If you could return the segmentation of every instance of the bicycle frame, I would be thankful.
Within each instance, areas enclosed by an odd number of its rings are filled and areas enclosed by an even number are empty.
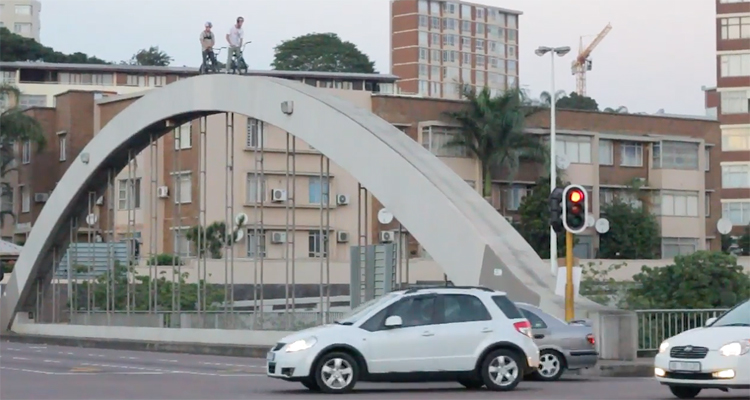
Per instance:
[[[242,69],[246,73],[248,69],[247,64],[244,59],[244,49],[247,45],[251,43],[251,40],[243,44],[240,49],[238,53],[234,53],[232,58],[231,65],[227,66],[228,71],[232,71],[234,73],[242,73]],[[240,61],[243,65],[240,65]]]

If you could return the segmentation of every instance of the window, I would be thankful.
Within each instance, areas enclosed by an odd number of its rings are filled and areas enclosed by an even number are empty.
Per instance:
[[[492,319],[489,312],[481,301],[476,296],[460,294],[453,294],[449,295],[440,295],[443,302],[442,310],[444,314],[442,323],[458,323],[482,321],[488,321]]]
[[[19,99],[19,107],[23,109],[33,107],[45,107],[47,104],[47,95],[30,95],[22,94]]]
[[[133,75],[127,75],[126,81],[126,85],[129,86],[137,86],[142,87],[146,86],[146,80],[145,76]]]
[[[119,180],[118,203],[118,210],[138,209],[140,208],[141,198],[141,178],[137,178],[133,179],[123,179]]]
[[[472,47],[472,39],[468,37],[461,37],[461,49],[464,50],[468,50],[470,51]],[[467,62],[466,55],[470,53],[463,53],[464,55],[464,63],[470,63],[470,58]]]
[[[462,21],[461,24],[461,32],[463,33],[467,33],[471,34],[472,32],[471,27],[472,23],[469,21]]]
[[[427,46],[429,45],[428,40],[429,42],[429,34],[426,32],[424,32],[420,31],[418,35],[418,42],[419,46]]]
[[[529,320],[532,329],[546,329],[547,325],[541,318],[534,313],[526,309],[520,308],[520,312],[522,313],[523,317]]]
[[[419,82],[418,93],[421,95],[429,95],[429,82],[424,80],[420,80]]]
[[[420,15],[419,18],[419,26],[425,28],[429,28],[429,21],[428,17],[424,15]]]
[[[737,114],[748,113],[748,90],[734,90],[732,91],[721,91],[721,114]]]
[[[433,29],[440,30],[441,26],[439,17],[431,17],[431,24],[430,28]]]
[[[600,199],[600,204],[603,205],[612,204],[616,200],[620,201],[626,204],[628,204],[635,208],[642,208],[642,201],[635,194],[619,189],[600,188],[599,195]]]
[[[427,0],[419,0],[418,3],[418,12],[421,14],[427,14],[429,10],[428,9],[428,4]]]
[[[462,4],[461,7],[461,18],[466,19],[471,19],[472,17],[472,8],[470,5]]]
[[[620,166],[633,167],[643,167],[643,148],[641,143],[623,142],[621,145],[621,157]]]
[[[179,173],[175,173],[173,174],[175,182],[174,198],[176,204],[185,203],[191,203],[192,193],[192,172],[181,172]]]
[[[517,46],[508,45],[507,48],[507,58],[512,59],[513,59],[517,58],[516,47]]]
[[[653,168],[658,169],[670,169],[693,170],[698,170],[699,164],[698,156],[699,152],[699,144],[695,143],[666,141],[659,143],[654,143],[652,152],[653,160]]]
[[[467,152],[465,148],[458,146],[446,146],[454,136],[460,132],[460,128],[455,127],[437,126],[426,126],[422,128],[422,146],[437,156],[452,157],[467,157]]]
[[[192,245],[191,241],[187,237],[188,229],[175,228],[173,233],[174,235],[173,241],[174,247],[174,251],[178,256],[183,257],[188,257],[192,256]]]
[[[103,74],[81,73],[72,73],[62,72],[58,74],[58,80],[60,84],[81,85],[91,85],[110,86],[114,85],[114,74]]]
[[[484,36],[485,34],[485,24],[481,23],[477,23],[476,26],[476,35],[480,35]]]
[[[308,241],[309,257],[314,258],[326,257],[328,253],[328,234],[324,232],[318,231],[309,231],[308,237]]]
[[[32,24],[30,23],[15,23],[14,26],[14,32],[17,34],[24,36],[30,36],[32,33]]]
[[[439,63],[441,59],[441,51],[439,50],[431,50],[431,58],[433,62]]]
[[[28,186],[22,185],[23,186],[18,186],[20,187],[21,205],[21,211],[22,213],[26,213],[30,212],[30,206],[31,202],[30,195],[30,190]]]
[[[0,186],[0,211],[9,212],[15,212],[14,205],[15,196],[14,189],[11,187]],[[4,191],[7,189],[9,191]]]
[[[476,63],[475,67],[478,68],[485,68],[486,64],[486,60],[484,56],[482,55],[476,55]]]
[[[722,188],[750,188],[750,163],[746,164],[722,165]]]
[[[14,71],[0,71],[0,84],[6,83],[9,84],[15,84],[16,82],[16,72]]]
[[[734,226],[745,226],[750,225],[750,201],[743,201],[737,202],[733,201],[731,202],[726,202],[722,203],[722,217],[730,220]]]
[[[419,67],[419,77],[422,78],[428,78],[429,70],[428,71],[428,66],[424,64],[420,64]]]
[[[28,140],[23,142],[22,149],[22,163],[25,164],[29,164],[31,160],[31,142]]]
[[[247,130],[246,143],[246,148],[256,148],[263,147],[264,137],[264,126],[263,122],[253,118],[248,118],[246,130]]]
[[[613,165],[613,142],[610,140],[599,140],[599,165]]]
[[[711,213],[711,195],[710,191],[705,193],[704,205],[704,209],[705,217],[710,217]]]
[[[457,11],[458,4],[449,2],[444,2],[443,5],[443,12],[447,14],[455,14]]]
[[[731,127],[733,128],[722,128],[722,151],[743,151],[750,150],[750,126],[746,127],[740,128]]]
[[[519,310],[512,301],[503,295],[497,295],[492,297],[494,302],[507,318],[512,319],[517,319],[524,318]]]
[[[704,157],[705,161],[704,170],[706,172],[710,171],[710,159],[711,161],[710,152],[710,147],[704,147]]]
[[[62,134],[58,136],[59,148],[59,161],[66,161],[67,159],[67,140],[66,135]]]
[[[430,79],[433,80],[441,80],[441,70],[439,66],[431,66],[430,71]]]
[[[720,65],[721,77],[750,76],[750,53],[746,54],[742,54],[722,55]]]
[[[471,78],[471,74],[472,70],[469,68],[462,68],[461,71],[461,79],[464,84],[471,84],[472,80]]]
[[[441,11],[440,2],[436,1],[430,1],[430,14],[435,15],[440,15]]]
[[[663,259],[673,258],[679,255],[689,255],[693,253],[697,250],[698,243],[698,239],[694,238],[662,238],[662,243],[661,247],[662,255],[661,253]]]
[[[510,75],[516,75],[517,73],[517,62],[513,60],[508,60],[507,63],[507,74]]]
[[[571,163],[586,164],[591,164],[591,141],[590,137],[572,136],[567,136],[561,135],[556,138],[556,152],[559,154],[564,154]]]
[[[174,132],[175,138],[175,142],[174,146],[175,150],[188,149],[192,147],[192,124],[189,122],[178,127]]]
[[[396,303],[388,309],[388,317],[393,316],[397,316],[401,317],[403,323],[402,328],[430,325],[436,323],[435,314],[436,309],[435,304],[437,296],[431,295],[425,296],[416,296],[406,298]],[[383,322],[386,321],[384,317]]]
[[[165,86],[166,84],[166,76],[149,76],[148,79],[148,86],[151,87],[158,87]]]
[[[660,195],[654,197],[654,213],[661,216],[698,217],[698,192],[672,191],[661,191]]]
[[[246,181],[246,204],[251,204],[263,202],[266,200],[266,180],[260,178],[262,177],[254,173],[248,173]]]
[[[485,42],[483,39],[475,39],[475,50],[480,52],[484,52],[484,48]]]
[[[515,15],[509,14],[507,17],[507,27],[510,28],[517,28],[517,16]]]
[[[440,96],[440,86],[441,86],[439,82],[431,82],[430,85],[430,91],[431,95],[436,96]]]
[[[733,17],[731,18],[723,18],[720,20],[721,28],[721,40],[746,39],[750,38],[750,17]]]
[[[507,195],[505,207],[507,209],[505,210],[514,211],[518,210],[523,200],[530,192],[529,188],[521,187],[514,187],[506,191]]]
[[[30,5],[15,5],[15,14],[18,15],[32,15],[32,6]]]
[[[313,177],[310,177],[310,180],[308,190],[310,198],[310,204],[320,204],[322,199],[322,204],[328,204],[329,187],[329,183],[327,178],[323,177],[323,179],[317,176]]]
[[[457,20],[452,18],[446,18],[444,19],[443,20],[443,29],[446,30],[453,31],[457,30],[458,24]],[[455,46],[455,43],[451,44]]]
[[[246,242],[247,244],[247,254],[246,252],[248,258],[254,258],[258,257],[262,258],[266,257],[266,232],[261,230],[251,228],[247,230]]]
[[[424,48],[420,48],[419,51],[419,59],[424,61],[428,60],[428,50]]]

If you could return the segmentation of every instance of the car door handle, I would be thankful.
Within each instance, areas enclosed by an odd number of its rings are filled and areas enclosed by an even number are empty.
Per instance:
[[[434,336],[434,333],[429,331],[426,331],[422,333],[422,336],[426,337],[433,336]]]
[[[489,328],[485,328],[480,332],[484,333],[488,333],[493,332],[493,329]]]
[[[543,334],[535,334],[534,337],[536,339],[541,339],[545,337],[545,335]]]

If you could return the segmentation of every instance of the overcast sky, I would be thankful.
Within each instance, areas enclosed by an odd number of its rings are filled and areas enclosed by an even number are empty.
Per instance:
[[[702,85],[715,86],[715,0],[485,0],[477,2],[523,11],[520,21],[520,82],[535,96],[550,88],[550,61],[536,56],[533,51],[538,45],[570,46],[577,52],[580,36],[590,35],[584,39],[587,43],[611,21],[613,29],[593,54],[593,70],[588,75],[588,94],[599,102],[601,108],[625,105],[632,112],[644,111],[651,113],[663,108],[668,113],[704,115]],[[128,58],[139,49],[157,45],[175,59],[173,65],[197,66],[200,61],[198,35],[205,21],[211,20],[222,38],[238,15],[245,16],[245,37],[252,41],[245,56],[252,69],[268,69],[273,57],[273,47],[283,40],[312,32],[333,32],[354,43],[374,60],[378,71],[389,72],[389,0],[42,0],[42,43],[67,53],[78,51],[116,62]],[[556,62],[557,89],[575,90],[575,78],[570,72],[572,53]]]

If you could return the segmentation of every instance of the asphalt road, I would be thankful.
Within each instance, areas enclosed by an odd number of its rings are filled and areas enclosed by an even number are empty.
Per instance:
[[[0,400],[121,399],[214,399],[320,398],[321,395],[309,392],[300,385],[266,378],[264,372],[264,360],[242,358],[78,348],[1,342],[0,347]],[[579,379],[571,377],[555,383],[522,382],[515,392],[501,394],[484,391],[468,391],[456,384],[358,384],[354,393],[343,397],[369,398],[420,399],[426,398],[437,399],[497,399],[499,395],[505,400],[526,399],[615,400],[638,399],[646,400],[673,399],[668,390],[649,378],[630,379],[626,378]],[[748,393],[735,392],[726,394],[716,391],[707,391],[699,398],[748,399]]]

